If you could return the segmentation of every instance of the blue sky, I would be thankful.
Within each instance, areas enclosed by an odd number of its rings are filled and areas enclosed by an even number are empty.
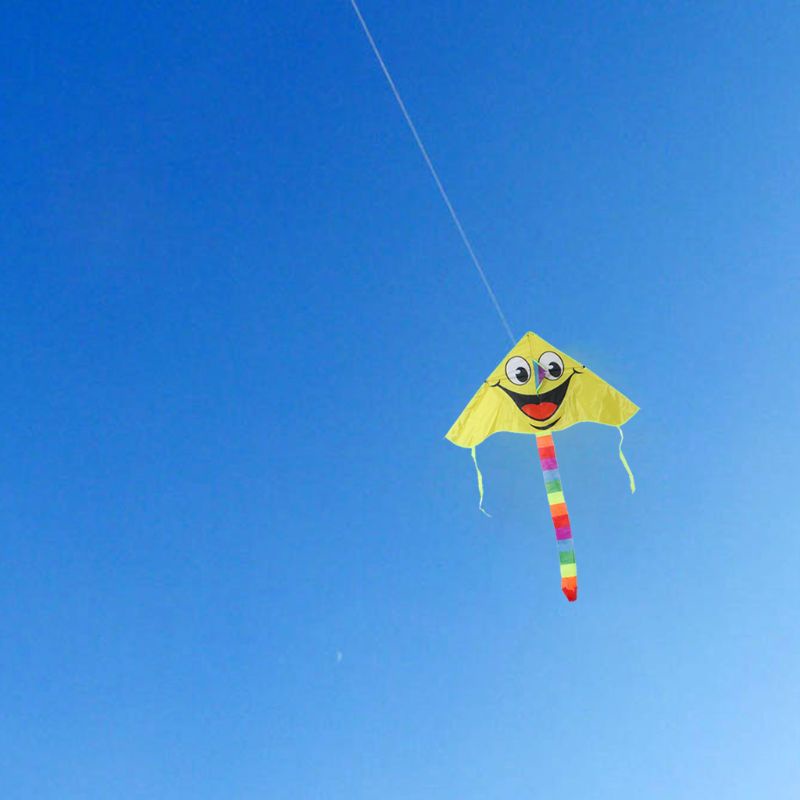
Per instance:
[[[560,593],[554,539],[532,438],[501,434],[479,448],[492,520],[479,515],[470,455],[441,438],[479,384],[507,350],[507,341],[347,3],[278,2],[21,4],[0,11],[3,167],[0,173],[0,527],[0,792],[5,800],[64,798],[318,798],[351,800],[577,798],[796,798],[800,792],[797,469],[800,116],[798,8],[790,3],[364,3],[362,7],[517,335],[530,328],[594,369],[643,408],[626,429],[626,450],[639,486],[633,497],[616,456],[616,430],[583,424],[556,437],[580,572],[580,599],[568,605]]]

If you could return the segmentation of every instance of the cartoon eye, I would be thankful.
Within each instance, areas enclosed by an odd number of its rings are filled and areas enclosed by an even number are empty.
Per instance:
[[[548,351],[539,356],[538,363],[544,372],[544,378],[551,380],[557,380],[564,374],[564,366],[562,358],[558,354]]]
[[[508,361],[505,368],[506,374],[509,380],[516,385],[524,385],[530,380],[531,374],[531,367],[525,359],[516,355]]]

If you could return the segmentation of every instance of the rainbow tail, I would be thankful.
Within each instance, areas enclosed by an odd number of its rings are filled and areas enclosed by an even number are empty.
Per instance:
[[[550,434],[537,435],[536,438],[539,456],[555,531],[559,554],[562,592],[571,603],[577,599],[577,570],[569,517],[563,493],[553,440]]]

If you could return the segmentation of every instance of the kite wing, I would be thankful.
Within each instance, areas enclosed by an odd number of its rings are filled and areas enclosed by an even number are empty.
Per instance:
[[[618,427],[628,421],[639,409],[634,403],[591,371],[532,332],[527,332],[517,343],[486,379],[446,435],[447,439],[459,446],[470,448],[479,444],[492,434],[501,431],[539,435],[565,429],[578,422],[594,422]]]

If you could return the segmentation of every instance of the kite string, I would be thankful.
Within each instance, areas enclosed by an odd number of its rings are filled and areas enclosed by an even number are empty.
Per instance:
[[[476,254],[455,210],[400,94],[378,48],[356,1],[350,0],[351,4],[383,73],[429,170],[467,251],[481,279],[498,316],[513,345],[516,341],[509,324]]]

